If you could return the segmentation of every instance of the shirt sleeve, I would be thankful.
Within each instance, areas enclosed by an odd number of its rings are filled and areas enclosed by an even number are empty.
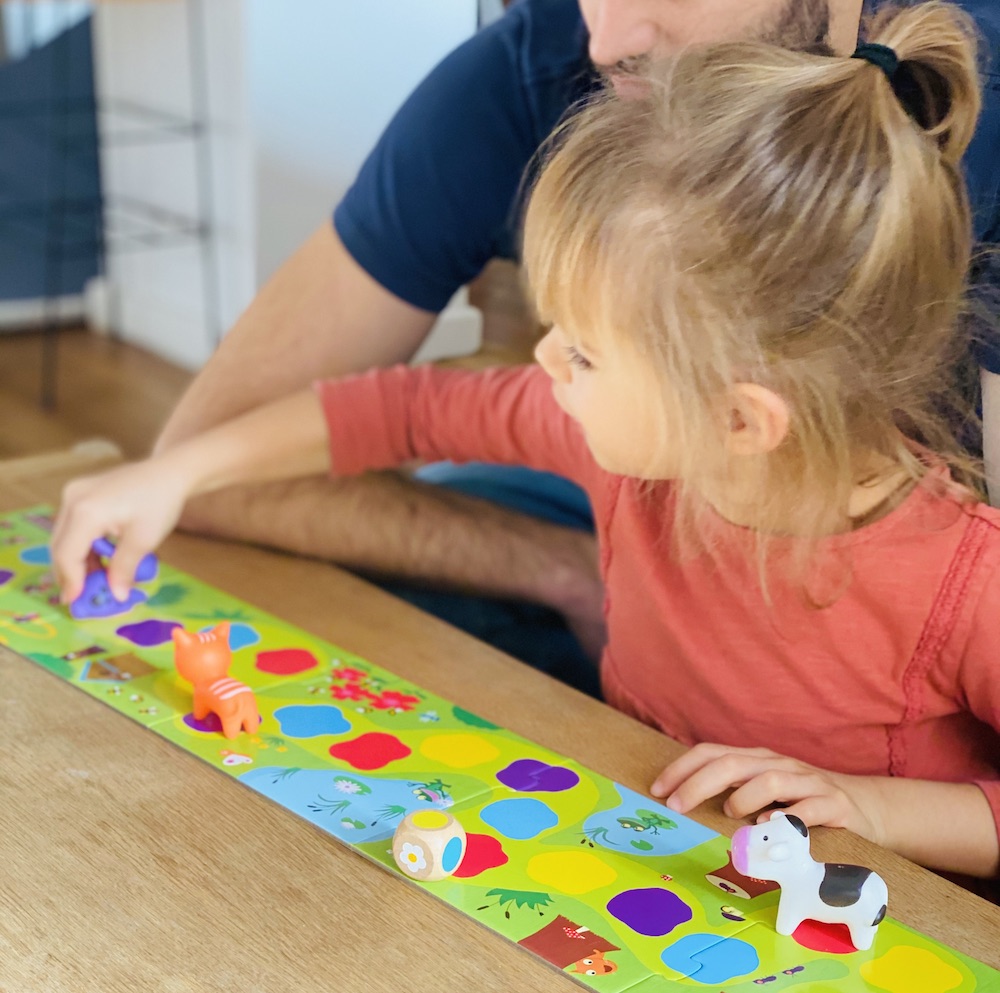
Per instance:
[[[429,366],[403,366],[315,384],[328,428],[332,472],[337,475],[354,475],[365,471],[394,467],[416,459],[522,465],[563,475],[592,493],[603,476],[588,448],[581,428],[555,403],[549,378],[540,367],[530,366],[474,372]]]
[[[476,276],[493,256],[512,257],[515,203],[523,171],[536,149],[532,117],[518,64],[526,14],[517,6],[448,55],[423,81],[395,115],[334,214],[335,230],[352,256],[383,287],[418,308],[440,312],[456,290]]]
[[[972,612],[959,672],[959,691],[968,710],[984,724],[1000,734],[1000,669],[997,664],[997,635],[1000,616],[1000,525],[994,521],[978,574],[961,593],[972,606]],[[996,776],[990,779],[977,780],[976,784],[983,792],[991,808],[999,837],[1000,833],[1000,763]]]

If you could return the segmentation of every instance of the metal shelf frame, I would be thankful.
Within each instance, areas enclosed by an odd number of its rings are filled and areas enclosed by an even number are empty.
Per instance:
[[[213,238],[214,205],[211,152],[208,131],[208,74],[204,0],[176,0],[185,10],[191,97],[191,115],[184,116],[128,100],[68,96],[69,59],[53,59],[51,83],[55,99],[0,100],[0,119],[30,137],[34,131],[52,148],[48,196],[40,199],[25,192],[17,175],[0,174],[0,229],[44,250],[43,320],[34,329],[42,331],[41,405],[50,410],[57,402],[59,321],[57,310],[64,264],[72,259],[96,254],[99,274],[106,275],[111,252],[149,250],[195,243],[200,246],[204,317],[215,345],[222,335],[219,311],[219,276]],[[72,197],[67,191],[67,174],[71,161],[82,156],[99,156],[107,148],[144,146],[178,141],[191,143],[196,187],[195,216],[186,216],[138,197],[116,196]],[[119,313],[110,314],[110,332],[117,337],[121,333]],[[34,17],[33,4],[25,4],[25,17]]]

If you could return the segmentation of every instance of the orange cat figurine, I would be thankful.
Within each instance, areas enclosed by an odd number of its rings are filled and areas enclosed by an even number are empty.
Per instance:
[[[215,626],[210,632],[190,633],[179,627],[173,628],[172,635],[175,647],[175,665],[179,675],[193,685],[193,715],[196,720],[202,720],[210,713],[215,713],[221,721],[223,733],[226,738],[234,738],[243,730],[252,733],[256,731],[261,721],[253,692],[249,687],[227,676],[232,656],[229,644],[230,622],[226,621]]]

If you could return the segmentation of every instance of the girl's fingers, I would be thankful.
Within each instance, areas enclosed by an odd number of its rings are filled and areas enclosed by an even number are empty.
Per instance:
[[[800,763],[771,753],[755,754],[756,750],[730,751],[708,762],[692,774],[665,799],[666,806],[680,813],[685,813],[706,800],[734,787],[740,786],[757,776],[775,769],[793,770],[801,767]]]
[[[51,548],[53,570],[61,592],[62,603],[70,603],[80,595],[83,589],[87,563],[94,538],[98,536],[98,527],[74,504],[64,505],[53,532]]]
[[[732,754],[745,754],[762,756],[775,754],[766,749],[739,749],[724,745],[712,743],[702,743],[693,747],[663,770],[650,788],[652,795],[662,798],[671,796],[683,783],[710,763],[724,756]]]
[[[842,827],[843,812],[836,798],[829,795],[818,795],[804,798],[800,801],[782,809],[785,814],[797,816],[808,827],[824,826],[833,827]],[[771,811],[764,811],[757,817],[756,822],[761,823],[769,819],[771,815]]]
[[[113,596],[120,601],[126,600],[132,587],[139,563],[148,550],[142,542],[136,540],[130,531],[126,531],[116,548],[107,568],[108,583]]]
[[[821,797],[832,798],[835,792],[834,785],[817,773],[800,768],[800,770],[770,768],[749,779],[728,798],[725,805],[726,814],[736,819],[741,819],[779,803],[794,803]]]

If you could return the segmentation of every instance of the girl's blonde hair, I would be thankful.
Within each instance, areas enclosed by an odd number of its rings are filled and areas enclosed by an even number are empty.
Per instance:
[[[719,477],[728,459],[720,434],[720,406],[733,383],[763,384],[783,398],[791,412],[788,438],[760,461],[755,499],[765,533],[781,533],[792,505],[812,507],[803,530],[813,537],[849,529],[848,500],[878,455],[921,479],[928,469],[906,437],[932,448],[969,483],[970,461],[963,456],[940,400],[964,349],[957,332],[972,248],[971,219],[960,165],[981,108],[975,26],[969,17],[952,5],[931,0],[913,8],[883,13],[869,24],[869,39],[894,49],[902,63],[893,83],[881,69],[861,59],[818,57],[754,43],[734,43],[687,50],[650,71],[648,97],[624,101],[608,91],[598,96],[559,132],[530,199],[525,221],[524,264],[539,317],[587,337],[627,339],[659,373],[668,410],[664,426],[681,458],[681,507],[693,513],[702,480]]]

